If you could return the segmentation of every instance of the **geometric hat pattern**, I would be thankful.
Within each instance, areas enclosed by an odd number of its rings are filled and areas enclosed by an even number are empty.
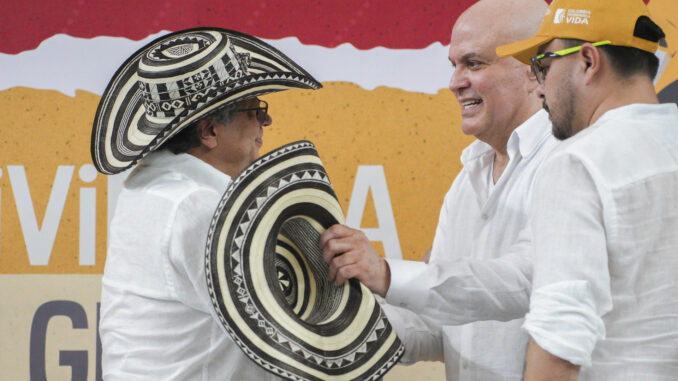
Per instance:
[[[93,125],[91,144],[91,153],[94,164],[99,171],[106,174],[115,174],[128,168],[187,126],[228,104],[243,99],[292,88],[318,89],[323,86],[303,69],[282,53],[259,39],[239,32],[217,28],[196,28],[177,32],[156,39],[134,53],[117,71],[109,83],[100,100]]]
[[[222,324],[246,355],[266,370],[287,379],[298,380],[376,380],[394,366],[404,352],[404,348],[372,293],[356,279],[351,279],[339,288],[327,280],[328,268],[318,244],[320,234],[331,225],[344,222],[343,213],[325,170],[312,143],[301,140],[279,148],[255,161],[232,182],[220,202],[209,229],[206,251],[206,274],[213,305]]]

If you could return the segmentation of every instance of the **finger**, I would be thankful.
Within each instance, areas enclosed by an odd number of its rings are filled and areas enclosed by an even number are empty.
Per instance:
[[[356,262],[356,258],[353,252],[348,252],[350,253],[345,253],[339,256],[334,257],[330,263],[328,273],[328,281],[333,282],[334,281],[337,271],[341,268],[345,266],[350,265]]]
[[[328,264],[337,256],[342,254],[353,249],[351,241],[345,238],[334,238],[326,243],[322,250],[323,260]]]
[[[349,279],[356,277],[359,271],[357,264],[352,264],[343,267],[337,270],[336,276],[334,282],[335,286],[343,286],[345,282]]]
[[[347,235],[345,239],[350,242],[352,247],[358,249],[362,250],[367,251],[373,250],[370,241],[367,237],[362,231],[358,230],[353,230]]]
[[[328,241],[345,236],[344,231],[344,226],[339,224],[335,224],[330,227],[323,232],[320,236],[319,242],[319,246],[321,249],[324,248]]]

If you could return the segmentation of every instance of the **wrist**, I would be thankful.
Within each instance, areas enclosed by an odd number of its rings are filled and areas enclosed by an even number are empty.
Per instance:
[[[381,297],[385,297],[388,290],[390,286],[391,280],[391,276],[390,267],[387,261],[382,258],[381,260],[382,266],[383,281],[381,289],[378,293]]]

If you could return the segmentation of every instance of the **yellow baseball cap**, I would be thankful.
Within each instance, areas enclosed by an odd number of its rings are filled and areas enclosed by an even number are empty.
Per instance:
[[[496,52],[499,57],[511,56],[526,64],[530,65],[530,58],[537,55],[539,47],[557,38],[576,39],[592,42],[609,40],[611,45],[631,47],[653,53],[658,49],[658,43],[634,35],[638,19],[643,16],[651,18],[647,7],[642,0],[554,0],[549,7],[546,14],[536,35],[532,38],[497,47]]]

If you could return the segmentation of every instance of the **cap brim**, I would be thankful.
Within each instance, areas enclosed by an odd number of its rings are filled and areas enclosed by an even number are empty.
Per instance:
[[[539,47],[549,42],[554,37],[546,36],[536,36],[524,40],[500,46],[496,48],[496,52],[499,57],[506,57],[511,56],[523,63],[529,65],[530,63],[530,58],[537,55]]]

